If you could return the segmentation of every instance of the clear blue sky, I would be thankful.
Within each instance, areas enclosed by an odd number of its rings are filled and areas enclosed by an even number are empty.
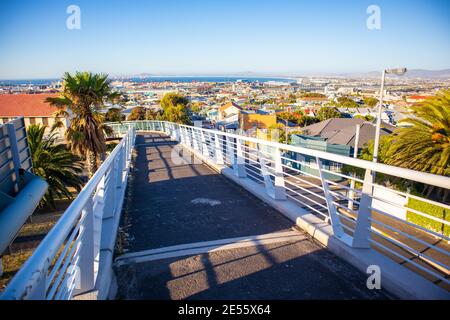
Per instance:
[[[450,68],[450,0],[372,0],[368,1],[252,0],[71,0],[0,0],[0,79],[59,78],[65,71],[88,70],[116,75],[124,75],[141,73],[188,74],[225,74],[250,71],[263,73],[344,72],[361,72],[378,70],[384,67],[405,66],[412,68],[437,69]],[[381,7],[381,30],[369,31],[366,26],[366,9],[371,3]],[[66,29],[67,8],[71,3],[81,7],[81,30]]]

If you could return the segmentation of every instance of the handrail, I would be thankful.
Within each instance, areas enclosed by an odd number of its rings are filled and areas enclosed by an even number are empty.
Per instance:
[[[250,142],[262,144],[271,147],[294,152],[331,161],[343,163],[353,166],[374,171],[381,173],[406,179],[411,179],[413,176],[415,181],[436,186],[441,188],[450,189],[450,179],[449,177],[418,171],[365,160],[312,149],[296,146],[244,136],[232,133],[214,130],[179,124],[175,124],[180,127],[200,129],[204,132],[215,134],[220,133],[220,135],[232,138],[244,140]],[[131,124],[148,121],[143,120],[141,121],[133,121],[131,122],[125,121],[121,123],[110,123],[110,126]],[[164,121],[159,121],[163,123],[171,123]]]
[[[294,201],[297,205],[329,223],[335,238],[354,248],[373,249],[377,244],[371,237],[386,237],[392,244],[388,249],[401,256],[407,253],[414,255],[417,250],[411,243],[403,243],[399,235],[407,234],[409,240],[416,241],[422,245],[426,240],[429,250],[447,250],[435,241],[435,236],[445,241],[445,236],[414,223],[396,218],[396,225],[382,220],[393,231],[385,236],[376,227],[376,221],[381,218],[372,219],[373,212],[383,212],[389,216],[390,204],[396,196],[406,200],[404,193],[394,190],[382,190],[382,192],[393,192],[388,201],[380,201],[383,197],[375,193],[380,192],[372,180],[372,171],[378,172],[444,188],[450,188],[450,178],[371,162],[320,151],[213,130],[161,121],[136,121],[108,124],[119,133],[123,133],[122,139],[21,269],[12,280],[1,297],[3,299],[70,299],[74,295],[92,290],[96,285],[101,233],[108,232],[116,234],[117,230],[98,231],[103,218],[119,217],[131,159],[131,150],[134,145],[136,130],[158,131],[167,134],[197,156],[221,168],[227,169],[240,180],[248,177],[264,187],[268,196],[278,201]],[[346,164],[365,169],[365,177],[362,181],[362,187],[351,185],[342,180],[351,181],[354,177],[339,173],[339,180],[333,180],[333,171],[325,167],[323,159],[340,164]],[[297,185],[302,190],[309,187],[288,179],[295,176],[312,177],[320,184],[302,195],[294,190]],[[302,167],[302,162],[293,160],[294,165],[290,164],[286,151],[311,157],[314,161]],[[432,256],[442,267],[447,265],[437,257]],[[244,142],[255,144],[255,148],[247,148]],[[430,267],[428,274],[433,275],[437,272]],[[249,168],[249,159],[257,163]],[[426,258],[427,254],[421,254],[418,259]],[[348,201],[348,211],[342,204]],[[349,220],[354,221],[350,228],[347,224]],[[420,210],[414,210],[414,214],[421,214]],[[419,237],[415,232],[423,232]],[[321,210],[314,209],[318,204]],[[415,229],[412,233],[406,228]],[[270,147],[269,151],[261,150]],[[287,173],[288,165],[292,166]],[[450,282],[443,277],[445,283]]]
[[[108,124],[119,133],[124,129],[132,127],[138,130],[163,132],[179,142],[184,147],[201,159],[222,170],[231,169],[227,174],[236,175],[238,184],[243,179],[247,178],[247,183],[241,182],[248,187],[249,179],[256,183],[264,187],[267,195],[274,200],[289,201],[330,224],[334,237],[351,247],[365,249],[374,249],[379,251],[378,242],[373,241],[372,237],[383,237],[390,243],[391,257],[403,256],[407,266],[410,256],[416,256],[425,265],[434,260],[449,270],[448,261],[442,251],[450,251],[446,243],[449,237],[444,228],[429,225],[436,224],[448,225],[441,218],[415,208],[411,208],[407,200],[411,198],[433,206],[443,211],[449,208],[446,204],[412,195],[373,182],[373,171],[404,179],[450,190],[450,178],[433,174],[353,158],[326,152],[264,140],[216,130],[161,121],[134,121]],[[348,165],[365,170],[365,175],[363,179],[344,174],[339,169],[344,165]],[[304,177],[305,182],[312,177],[320,183],[316,187],[306,186],[297,181],[296,177]],[[441,254],[430,261],[428,254],[416,254],[423,249],[424,242],[428,244],[427,250]],[[424,268],[432,278],[436,275],[433,264]],[[450,281],[443,276],[438,276],[443,283],[450,284]],[[296,155],[301,155],[303,160],[299,161]],[[382,224],[390,226],[386,231]],[[427,218],[429,222],[420,222]],[[410,216],[416,216],[412,221]]]
[[[1,296],[2,299],[43,299],[47,298],[46,293],[49,285],[46,280],[47,273],[54,259],[58,254],[74,227],[78,224],[80,220],[94,220],[94,216],[93,207],[95,207],[95,196],[99,194],[99,191],[104,193],[105,189],[104,182],[107,175],[112,174],[113,169],[117,169],[117,178],[120,179],[120,186],[123,190],[127,181],[123,177],[123,172],[128,170],[131,158],[130,154],[131,148],[134,144],[135,130],[131,128],[114,149],[84,187],[77,197],[70,205],[55,225],[38,246],[32,255],[25,263],[20,270],[11,281],[4,292]],[[92,227],[87,225],[90,221],[82,221],[82,228],[90,231],[86,238],[79,240],[83,249],[90,249],[95,251],[86,253],[86,255],[94,258],[98,252],[99,248],[92,248],[92,243],[90,243],[94,238],[94,231]],[[86,291],[93,288],[69,288],[72,290]],[[101,211],[96,213],[102,218],[105,212]],[[114,208],[116,214],[120,214],[120,208]],[[94,264],[94,260],[86,262],[88,264]],[[72,263],[71,267],[74,268],[78,266]],[[94,273],[95,267],[90,268]],[[115,179],[108,179],[113,183]],[[92,278],[97,277],[94,274]],[[89,284],[92,287],[94,283]],[[74,245],[70,243],[68,245]]]

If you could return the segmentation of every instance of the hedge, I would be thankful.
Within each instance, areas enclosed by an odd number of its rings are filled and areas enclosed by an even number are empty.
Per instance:
[[[418,200],[416,199],[410,198],[407,205],[410,208],[427,214],[441,219],[450,222],[450,210],[442,207]],[[407,211],[407,221],[408,221],[423,227],[439,233],[442,233],[446,236],[450,236],[450,226],[431,219],[415,213]]]

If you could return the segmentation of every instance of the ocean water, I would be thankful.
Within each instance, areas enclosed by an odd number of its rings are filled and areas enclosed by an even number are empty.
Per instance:
[[[117,79],[124,80],[141,83],[144,82],[162,82],[169,81],[177,83],[190,82],[213,82],[220,83],[235,82],[239,80],[242,80],[246,82],[267,82],[271,81],[291,83],[289,82],[295,82],[295,80],[286,78],[266,77],[249,77],[227,76],[166,76],[168,77],[160,76],[154,77],[142,77],[120,78],[112,78],[113,80]],[[7,85],[11,86],[24,85],[48,85],[61,79],[35,79],[29,80],[23,79],[25,80],[0,80],[0,85]]]
[[[140,78],[136,77],[130,78],[128,79],[135,82],[163,82],[168,81],[180,83],[187,82],[215,82],[219,83],[234,82],[241,80],[248,82],[268,82],[270,81],[285,82],[287,83],[296,81],[292,79],[283,78],[267,77],[249,77],[227,76],[196,76],[188,77],[190,76],[167,77],[163,77],[159,76],[157,77],[144,77]]]

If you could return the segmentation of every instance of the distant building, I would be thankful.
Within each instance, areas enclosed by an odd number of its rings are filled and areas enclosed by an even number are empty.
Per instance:
[[[407,97],[406,100],[409,103],[415,103],[420,102],[430,97],[427,95],[412,95]]]
[[[237,104],[233,102],[230,102],[224,105],[219,108],[219,121],[223,120],[226,118],[227,118],[232,115],[237,115],[241,113],[242,109],[242,107]]]
[[[46,98],[51,97],[56,97],[56,94],[2,94],[0,97],[0,123],[3,124],[18,117],[23,116],[24,118],[26,128],[27,127],[32,124],[39,124],[47,126],[49,131],[56,121],[53,115],[57,108],[45,102]],[[63,133],[70,123],[68,119],[61,119],[64,127],[60,129],[60,133]]]
[[[304,107],[305,106],[322,106],[328,103],[329,101],[330,100],[326,97],[304,97],[302,98],[296,99],[300,106]]]
[[[277,118],[275,114],[263,114],[253,113],[241,112],[239,115],[239,129],[246,131],[250,129],[266,129],[272,126],[277,124]]]
[[[351,156],[351,147],[347,145],[327,143],[323,137],[314,137],[297,134],[293,134],[291,137],[291,145],[297,146],[310,149],[332,153],[345,156]],[[310,175],[319,176],[318,166],[316,157],[289,152],[287,156],[297,162],[292,162],[290,165],[295,168]],[[324,169],[334,172],[341,172],[342,168],[342,163],[326,160],[322,160],[322,165]],[[339,180],[341,177],[328,172],[323,172],[326,179],[335,180]]]
[[[378,112],[377,109],[373,108],[368,108],[362,107],[360,108],[337,108],[337,111],[341,113],[344,117],[349,118],[347,117],[363,116],[361,117],[369,116],[374,118],[375,120],[378,116]],[[381,120],[384,122],[393,124],[394,120],[392,114],[393,112],[390,110],[382,110],[381,116]]]
[[[333,118],[304,127],[302,131],[304,136],[316,137],[320,137],[329,144],[344,145],[354,148],[355,146],[356,130],[356,125],[360,125],[360,134],[357,148],[360,149],[370,140],[374,140],[375,134],[376,126],[369,122],[356,118],[349,119],[345,118]],[[384,128],[381,129],[381,136],[392,134],[394,127],[384,123]]]
[[[354,148],[361,149],[369,140],[373,140],[375,136],[375,127],[372,123],[359,119],[336,118],[323,121],[303,128],[302,134],[293,134],[291,137],[291,144],[297,146],[315,150],[323,151],[345,156],[352,156]],[[312,175],[319,176],[318,165],[315,157],[298,154],[288,153],[289,158],[296,160],[289,164],[297,169]],[[322,164],[326,170],[339,173],[342,168],[342,163],[324,160],[323,159]],[[325,171],[324,175],[327,179],[334,180],[340,180],[340,176]],[[355,147],[356,138],[356,125],[360,125],[360,133],[358,145]],[[392,133],[391,128],[382,128],[381,133],[382,136]]]

